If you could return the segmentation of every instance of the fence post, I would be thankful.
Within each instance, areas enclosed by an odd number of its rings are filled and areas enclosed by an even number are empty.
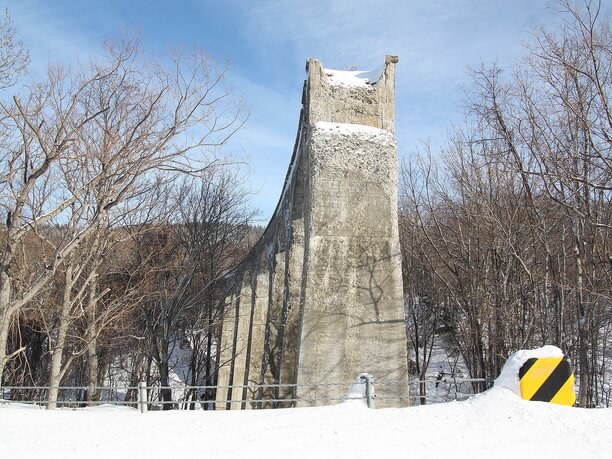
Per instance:
[[[139,382],[138,387],[138,400],[139,408],[141,413],[146,413],[148,409],[147,390],[146,383],[144,382]]]
[[[363,376],[365,376],[366,390],[365,392],[367,404],[368,408],[375,408],[375,403],[374,396],[375,398],[374,385],[373,377],[371,374],[367,374]]]

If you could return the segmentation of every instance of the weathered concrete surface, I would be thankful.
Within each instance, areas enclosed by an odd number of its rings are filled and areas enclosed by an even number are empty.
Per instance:
[[[401,271],[397,230],[395,145],[391,132],[370,129],[354,131],[341,124],[337,130],[317,123],[311,131],[308,150],[311,156],[311,181],[309,201],[311,219],[306,231],[309,253],[305,296],[309,299],[303,313],[298,384],[315,384],[323,378],[328,381],[349,381],[356,376],[355,369],[370,373],[381,379],[397,381],[405,378],[406,351],[402,301]],[[331,396],[338,392],[328,387],[317,393]]]
[[[237,400],[247,398],[253,402],[225,404],[227,409],[291,406],[292,402],[277,402],[281,399],[325,397],[338,398],[344,395],[350,383],[358,373],[368,372],[380,380],[407,381],[407,375],[399,242],[397,228],[397,163],[395,138],[394,83],[396,58],[388,55],[381,78],[373,86],[334,84],[318,60],[309,59],[297,140],[282,195],[274,215],[261,239],[246,259],[220,281],[227,293],[217,380],[219,385],[298,384],[297,388],[266,389],[236,388],[218,391],[216,400]],[[400,406],[408,403],[393,397],[406,396],[406,384],[377,387],[380,399],[377,406]],[[338,387],[329,383],[347,383]]]

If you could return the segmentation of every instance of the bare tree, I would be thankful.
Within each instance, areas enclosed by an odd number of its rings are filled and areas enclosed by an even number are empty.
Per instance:
[[[23,46],[21,41],[17,39],[13,23],[8,10],[5,10],[4,16],[0,21],[0,90],[4,90],[14,85],[25,70],[29,62],[29,53]]]
[[[231,171],[222,170],[190,181],[184,189],[180,208],[181,224],[176,227],[178,240],[191,256],[192,263],[196,266],[198,281],[197,293],[199,305],[197,312],[185,325],[184,332],[192,345],[191,376],[193,385],[214,385],[216,372],[215,367],[219,326],[222,312],[219,306],[219,293],[213,288],[212,283],[242,258],[248,251],[254,242],[248,238],[251,231],[250,224],[258,212],[247,207],[248,194],[242,187],[242,179]]]
[[[498,69],[480,70],[473,75],[479,88],[473,108],[492,135],[500,139],[503,155],[499,158],[520,176],[528,199],[527,203],[536,217],[541,219],[543,212],[537,198],[540,191],[557,207],[562,219],[563,230],[567,232],[565,248],[573,253],[572,270],[564,269],[562,278],[556,281],[573,296],[573,315],[577,329],[577,359],[580,383],[579,402],[583,407],[593,403],[594,354],[592,347],[602,326],[603,313],[610,304],[609,287],[610,283],[609,252],[606,247],[610,229],[610,196],[612,177],[612,164],[610,160],[610,133],[612,122],[608,96],[612,75],[610,66],[612,51],[609,23],[602,15],[600,2],[588,1],[582,9],[567,0],[558,2],[559,11],[565,15],[566,21],[558,31],[539,30],[534,33],[533,44],[528,47],[523,70],[515,74],[510,82],[503,82]],[[547,258],[552,259],[554,254],[548,245]],[[564,263],[570,255],[564,253]],[[551,270],[558,271],[558,267],[552,266]]]
[[[556,344],[574,359],[578,372],[580,406],[600,404],[606,371],[606,336],[610,321],[610,224],[612,168],[609,160],[611,119],[607,101],[611,78],[611,42],[607,19],[602,17],[600,2],[587,2],[580,8],[564,0],[557,4],[566,22],[557,30],[537,29],[515,72],[508,77],[496,65],[472,70],[474,86],[467,94],[467,121],[436,157],[426,150],[425,159],[417,159],[405,169],[407,228],[414,228],[407,258],[413,266],[421,259],[437,287],[447,294],[440,318],[450,327],[472,377],[496,377],[510,351],[542,344]]]
[[[224,169],[210,169],[200,176],[189,179],[176,193],[176,217],[169,223],[164,221],[136,240],[140,258],[149,260],[153,269],[145,270],[150,278],[148,294],[143,300],[141,309],[150,355],[157,368],[161,389],[160,396],[163,401],[172,402],[169,374],[172,369],[172,360],[178,345],[184,350],[188,348],[191,355],[187,377],[191,385],[213,384],[219,313],[217,293],[212,287],[213,281],[230,268],[248,249],[246,241],[250,229],[248,225],[254,214],[246,206],[246,194],[242,192],[236,175]],[[195,402],[200,394],[193,391],[185,396]],[[164,409],[172,408],[171,404],[165,403]],[[150,254],[152,246],[155,252]]]
[[[12,316],[36,297],[69,257],[112,211],[136,205],[143,193],[163,180],[173,180],[176,175],[200,172],[221,161],[214,156],[214,150],[222,145],[243,123],[243,112],[224,83],[226,67],[218,67],[203,51],[181,52],[160,56],[144,55],[136,39],[106,44],[104,59],[75,69],[50,67],[47,82],[32,84],[25,97],[14,97],[13,104],[1,103],[0,108],[16,128],[2,159],[4,181],[2,185],[2,206],[6,219],[7,242],[0,256],[0,372],[11,357],[22,349],[7,353],[6,344]],[[41,228],[62,222],[78,230],[68,232],[59,240],[47,240],[54,253],[40,262],[36,273],[29,280],[15,279],[11,269],[25,234],[31,231],[44,238]]]
[[[443,302],[439,296],[439,291],[431,270],[425,260],[424,242],[420,228],[410,204],[413,203],[409,188],[401,191],[400,201],[399,236],[402,249],[402,262],[404,297],[404,309],[406,324],[408,351],[408,363],[411,373],[416,374],[420,382],[419,386],[420,404],[426,404],[427,388],[425,382],[436,338],[436,330],[440,323],[440,313],[443,307]],[[402,166],[402,188],[408,188],[410,171],[407,165]],[[409,357],[413,352],[414,360]]]

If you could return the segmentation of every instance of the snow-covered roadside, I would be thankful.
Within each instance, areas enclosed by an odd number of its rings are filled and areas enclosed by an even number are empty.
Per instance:
[[[87,410],[58,410],[53,412],[0,405],[0,457],[92,458],[97,457],[113,458],[198,457],[304,457],[313,458],[440,457],[555,457],[612,457],[612,409],[588,410],[522,400],[508,389],[496,387],[467,401],[398,409],[369,410],[360,400],[329,407],[255,411],[206,412],[198,411],[152,412],[142,414],[130,409],[94,408]]]

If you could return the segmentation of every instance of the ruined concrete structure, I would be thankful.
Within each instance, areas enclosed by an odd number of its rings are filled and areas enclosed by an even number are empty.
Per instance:
[[[218,390],[217,400],[271,400],[264,403],[239,402],[227,403],[227,409],[291,406],[290,402],[271,402],[280,399],[343,398],[348,385],[311,385],[352,381],[359,372],[369,372],[379,380],[405,381],[407,377],[405,328],[403,318],[402,282],[397,220],[397,171],[394,94],[396,56],[387,56],[383,72],[378,81],[370,84],[356,78],[357,85],[337,78],[350,73],[328,71],[315,59],[308,60],[297,138],[282,194],[274,214],[261,239],[246,258],[220,281],[225,295],[217,385],[298,384],[296,388],[231,388]],[[397,406],[407,403],[396,396],[406,396],[406,385],[377,386],[378,406]]]

